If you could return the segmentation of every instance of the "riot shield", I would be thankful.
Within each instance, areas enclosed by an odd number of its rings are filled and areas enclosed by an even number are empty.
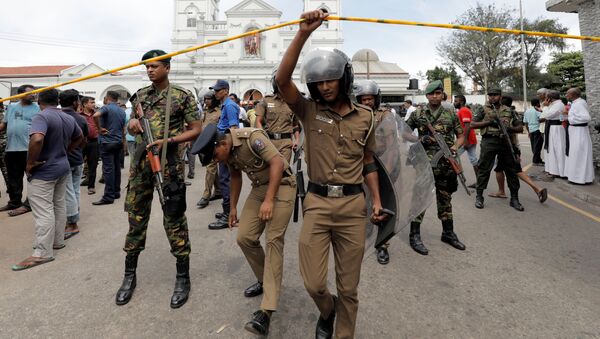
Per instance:
[[[366,228],[366,239],[365,248],[368,254],[373,249],[385,244],[388,240],[407,226],[433,202],[435,188],[433,174],[430,163],[424,149],[417,138],[399,115],[387,114],[374,130],[376,142],[376,162],[378,162],[379,188],[382,207],[394,213],[386,222],[376,225],[371,222],[369,217]],[[368,215],[372,214],[372,199],[366,186]]]

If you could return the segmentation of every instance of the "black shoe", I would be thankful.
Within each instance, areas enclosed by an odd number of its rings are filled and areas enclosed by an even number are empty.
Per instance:
[[[106,183],[105,182],[104,177],[101,177],[98,182],[102,184]]]
[[[219,200],[223,198],[221,194],[216,194],[212,196],[211,196],[209,200],[211,201],[215,200]]]
[[[254,297],[262,294],[263,292],[263,283],[261,282],[257,282],[255,283],[244,290],[244,296],[250,298],[250,297]]]
[[[423,243],[420,236],[420,223],[412,222],[411,224],[411,228],[409,236],[409,243],[412,249],[418,253],[422,255],[428,255],[428,250]]]
[[[478,193],[475,199],[475,207],[479,209],[483,209],[484,207],[484,198],[482,194],[481,195]]]
[[[121,286],[118,290],[116,296],[116,305],[123,305],[127,304],[130,300],[136,287],[136,272],[138,257],[137,253],[134,255],[127,255],[125,259],[125,272],[123,281]]]
[[[214,222],[213,222],[208,225],[208,229],[213,230],[217,230],[224,229],[229,227],[228,221],[224,218],[222,219],[218,219]]]
[[[334,306],[328,318],[329,319],[324,319],[320,315],[317,323],[315,337],[317,339],[330,339],[333,337],[335,318],[336,317],[335,306],[337,302],[337,297],[332,295],[334,302]]]
[[[268,332],[270,320],[270,316],[265,312],[261,310],[257,310],[259,311],[254,312],[250,321],[245,324],[245,329],[250,332],[257,335],[266,335]]]
[[[378,259],[379,264],[384,265],[388,264],[390,259],[388,251],[386,247],[384,246],[380,246],[382,247],[377,248],[377,261]]]
[[[176,265],[177,269],[176,280],[174,291],[171,299],[170,306],[172,308],[178,308],[182,306],[187,302],[189,294],[191,287],[189,272],[189,256],[182,259],[178,258]]]
[[[215,214],[215,218],[218,219],[224,219],[227,215],[223,212],[219,212]]]
[[[187,176],[188,179],[194,179],[195,175],[194,176],[194,172],[189,172]]]
[[[198,201],[197,206],[198,208],[202,209],[208,206],[209,204],[209,200],[204,198],[202,198]]]
[[[80,184],[80,186],[88,186],[89,183],[88,180],[82,180]]]
[[[113,204],[113,201],[112,201],[101,199],[101,200],[94,202],[92,202],[92,205],[98,206],[100,205],[104,205]]]
[[[518,211],[524,211],[524,208],[520,203],[518,199],[519,198],[511,198],[510,202],[510,206],[512,207]]]

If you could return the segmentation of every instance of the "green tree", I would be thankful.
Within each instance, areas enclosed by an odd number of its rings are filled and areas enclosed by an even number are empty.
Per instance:
[[[446,78],[450,77],[452,84],[452,93],[446,93],[450,95],[464,94],[464,87],[462,86],[461,79],[454,66],[442,67],[437,66],[433,69],[428,70],[425,72],[428,81],[440,80],[442,81]]]
[[[583,91],[585,91],[585,82],[584,73],[583,54],[579,51],[574,52],[560,53],[555,53],[551,62],[548,64],[547,69],[548,73],[558,78],[560,86],[559,90],[562,92],[567,92],[565,91],[572,87],[578,87]]]

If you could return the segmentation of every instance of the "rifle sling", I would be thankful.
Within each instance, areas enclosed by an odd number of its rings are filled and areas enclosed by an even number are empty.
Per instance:
[[[166,90],[166,94],[167,98],[165,114],[163,140],[162,150],[161,157],[161,168],[163,177],[164,177],[166,164],[167,147],[169,136],[169,131],[170,117],[172,105],[172,97],[170,91],[170,83]]]

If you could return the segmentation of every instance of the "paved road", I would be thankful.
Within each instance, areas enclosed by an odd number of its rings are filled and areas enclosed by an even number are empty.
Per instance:
[[[429,208],[423,227],[423,238],[430,251],[430,256],[421,256],[409,249],[407,229],[391,241],[391,264],[379,266],[372,255],[364,262],[359,293],[360,305],[356,338],[454,338],[559,337],[600,338],[600,224],[552,200],[541,206],[531,190],[523,187],[521,196],[526,211],[520,214],[508,206],[508,201],[487,199],[485,210],[476,210],[472,200],[459,190],[453,197],[457,233],[467,246],[466,252],[457,251],[439,241],[441,226],[435,215],[435,208]],[[127,229],[126,215],[122,212],[122,202],[109,206],[93,207],[89,204],[100,196],[82,195],[82,233],[67,242],[67,247],[57,253],[55,262],[22,272],[12,272],[9,266],[31,254],[33,228],[31,214],[15,218],[0,215],[0,338],[79,337],[134,338],[254,338],[242,329],[251,313],[259,307],[260,299],[245,299],[241,291],[255,280],[235,241],[235,232],[208,230],[206,226],[219,207],[213,203],[203,211],[194,208],[203,184],[196,179],[188,192],[190,235],[192,243],[191,272],[193,287],[191,298],[183,308],[174,311],[168,307],[175,276],[175,260],[170,254],[158,212],[152,215],[146,251],[140,257],[137,289],[131,302],[122,308],[114,305],[114,295],[121,282],[124,254],[121,249]],[[273,316],[270,338],[312,338],[318,311],[305,291],[298,271],[297,242],[300,225],[291,223],[286,238],[284,284],[279,311]],[[599,217],[600,210],[577,200],[548,183],[552,196]],[[471,168],[466,168],[469,183],[474,180]],[[525,159],[530,159],[528,147],[524,147]],[[204,172],[197,169],[197,178],[202,177]],[[0,203],[7,202],[4,194]]]

